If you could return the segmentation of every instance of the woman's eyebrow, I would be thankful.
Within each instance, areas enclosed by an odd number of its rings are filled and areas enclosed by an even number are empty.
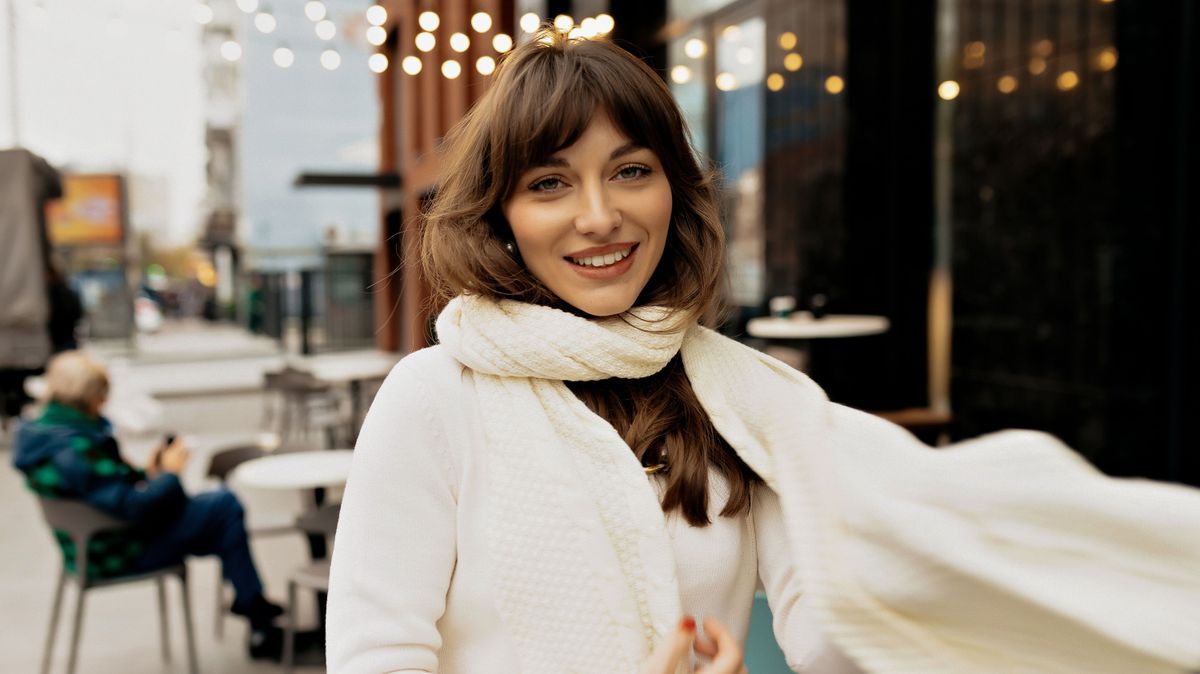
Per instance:
[[[533,164],[530,168],[534,169],[560,167],[567,167],[571,166],[565,158],[552,156],[541,159]],[[634,142],[629,142],[613,150],[608,159],[613,160],[640,150],[645,149],[645,147]]]

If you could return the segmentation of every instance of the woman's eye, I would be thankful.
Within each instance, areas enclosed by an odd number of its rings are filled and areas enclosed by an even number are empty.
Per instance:
[[[550,177],[534,182],[528,188],[533,191],[544,192],[555,190],[563,186],[563,182],[560,178],[554,177]]]
[[[617,173],[617,177],[624,180],[636,179],[644,176],[650,173],[650,169],[648,167],[637,165],[630,165],[621,168]]]

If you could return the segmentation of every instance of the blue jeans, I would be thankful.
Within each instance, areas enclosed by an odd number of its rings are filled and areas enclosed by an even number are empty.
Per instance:
[[[262,593],[262,584],[251,555],[244,523],[244,509],[235,495],[224,487],[216,490],[202,493],[191,498],[180,516],[147,542],[141,555],[135,562],[135,572],[143,572],[182,562],[186,555],[216,555],[220,558],[223,577],[233,585],[235,592],[235,608],[246,608],[251,600]]]

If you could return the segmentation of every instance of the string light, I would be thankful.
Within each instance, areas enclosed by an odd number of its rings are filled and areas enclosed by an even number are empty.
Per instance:
[[[698,38],[691,38],[684,43],[684,51],[687,56],[694,59],[697,59],[701,57],[706,53],[707,49],[706,43],[702,40]]]
[[[1062,91],[1068,91],[1074,89],[1079,83],[1079,75],[1073,70],[1066,70],[1059,75],[1056,81],[1057,88]]]
[[[389,64],[387,56],[381,53],[374,53],[368,59],[368,66],[374,73],[382,73],[386,71]]]
[[[500,33],[493,37],[492,43],[494,50],[500,53],[505,53],[511,50],[513,46],[513,40],[508,34]]]
[[[436,45],[436,37],[431,33],[427,32],[417,33],[414,39],[414,42],[417,49],[424,52],[429,52],[433,50]]]
[[[366,32],[367,41],[372,45],[379,46],[385,43],[388,35],[386,29],[381,26],[370,26]]]
[[[470,45],[470,40],[468,36],[459,32],[454,32],[449,39],[449,44],[452,49],[457,52],[466,52]]]
[[[431,32],[437,29],[440,24],[440,18],[436,12],[430,11],[425,11],[420,14],[418,18],[418,24],[424,31]]]
[[[531,34],[537,31],[540,24],[540,17],[536,14],[531,12],[523,15],[519,22],[520,28],[526,33]]]
[[[786,55],[784,59],[784,66],[788,71],[793,72],[800,70],[803,65],[803,57],[798,53],[793,52]]]
[[[492,19],[490,15],[485,12],[476,12],[471,18],[470,22],[472,27],[476,32],[483,33],[487,32],[492,27]]]
[[[341,65],[341,59],[340,54],[335,50],[329,49],[324,51],[323,51],[320,57],[320,62],[323,67],[328,70],[335,70]]]
[[[692,72],[691,69],[684,65],[676,65],[671,70],[671,77],[672,81],[678,84],[684,84],[691,80],[692,76]]]
[[[1018,82],[1017,78],[1011,75],[1005,75],[998,78],[996,84],[997,90],[1003,94],[1010,94],[1018,88]]]
[[[778,73],[771,73],[766,79],[766,85],[769,90],[773,92],[777,92],[781,90],[785,83],[784,77]]]
[[[1036,56],[1030,59],[1028,67],[1029,72],[1034,75],[1040,75],[1046,70],[1047,66],[1046,59]]]
[[[845,80],[839,76],[834,75],[829,77],[825,81],[825,88],[828,93],[835,95],[840,94],[845,88]]]
[[[946,80],[939,85],[937,91],[939,97],[944,100],[948,101],[956,99],[960,92],[960,86],[955,80]]]
[[[732,73],[724,72],[717,75],[715,82],[717,88],[722,91],[731,91],[737,88],[737,79]]]
[[[416,56],[411,55],[402,59],[401,65],[402,69],[406,74],[414,76],[420,73],[423,65],[421,59]]]
[[[295,57],[293,51],[286,47],[282,46],[274,50],[273,55],[273,60],[275,64],[281,68],[288,68],[294,63]]]
[[[582,36],[587,39],[595,39],[599,34],[599,29],[597,20],[592,17],[587,17],[579,24],[579,29]]]
[[[324,4],[319,0],[309,0],[305,5],[304,10],[306,17],[311,21],[316,22],[326,18],[327,10]]]
[[[1096,68],[1103,72],[1111,71],[1118,63],[1118,51],[1113,47],[1109,46],[1104,48],[1097,54],[1096,61]]]
[[[788,51],[794,48],[797,43],[797,36],[792,32],[788,31],[781,34],[778,42],[781,49]]]
[[[583,38],[582,30],[578,27],[574,27],[570,29],[567,35],[569,40],[575,40]]]
[[[201,25],[208,25],[214,18],[214,13],[211,7],[205,3],[197,3],[193,9],[193,18],[195,22]]]
[[[596,16],[598,34],[606,35],[612,32],[615,27],[615,21],[612,16],[606,13],[603,13]]]
[[[255,27],[262,33],[269,34],[275,30],[277,22],[274,16],[268,11],[264,11],[255,15],[254,22]]]
[[[259,4],[259,0],[237,0],[236,3],[239,9],[245,13],[250,14],[255,12],[258,8]]]
[[[238,43],[232,40],[227,40],[221,44],[220,51],[221,55],[226,61],[233,62],[238,61],[242,55],[242,48]]]
[[[315,31],[318,37],[323,40],[332,40],[336,34],[336,26],[332,21],[325,19],[317,23],[315,27]]]
[[[570,15],[560,14],[555,17],[553,24],[556,29],[561,32],[568,32],[574,24],[574,20]]]
[[[457,78],[461,73],[461,66],[456,60],[445,60],[441,66],[441,72],[444,77],[452,80]]]
[[[387,20],[387,12],[385,8],[379,5],[373,5],[366,10],[366,17],[368,22],[373,26],[383,26]]]
[[[481,75],[488,76],[492,74],[496,68],[496,62],[494,58],[485,55],[476,60],[475,65],[476,69]]]

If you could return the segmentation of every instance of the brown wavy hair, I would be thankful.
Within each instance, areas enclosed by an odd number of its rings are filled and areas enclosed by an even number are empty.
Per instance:
[[[671,221],[662,259],[637,300],[637,304],[664,306],[687,312],[702,323],[711,325],[722,313],[725,244],[713,174],[701,167],[692,149],[683,117],[665,83],[643,62],[608,40],[571,40],[551,29],[543,29],[529,42],[513,50],[502,61],[488,90],[448,135],[438,190],[424,219],[419,260],[440,304],[461,293],[516,300],[578,311],[564,303],[505,250],[504,243],[514,239],[500,206],[511,194],[521,173],[578,140],[596,113],[607,113],[615,125],[632,141],[652,150],[661,162],[673,196]],[[721,514],[730,517],[748,511],[752,484],[760,480],[716,431],[698,401],[677,354],[662,371],[645,379],[565,383],[591,410],[612,424],[644,465],[667,464],[663,511],[679,510],[691,525],[708,525],[709,469],[715,469],[729,484],[729,498]]]

